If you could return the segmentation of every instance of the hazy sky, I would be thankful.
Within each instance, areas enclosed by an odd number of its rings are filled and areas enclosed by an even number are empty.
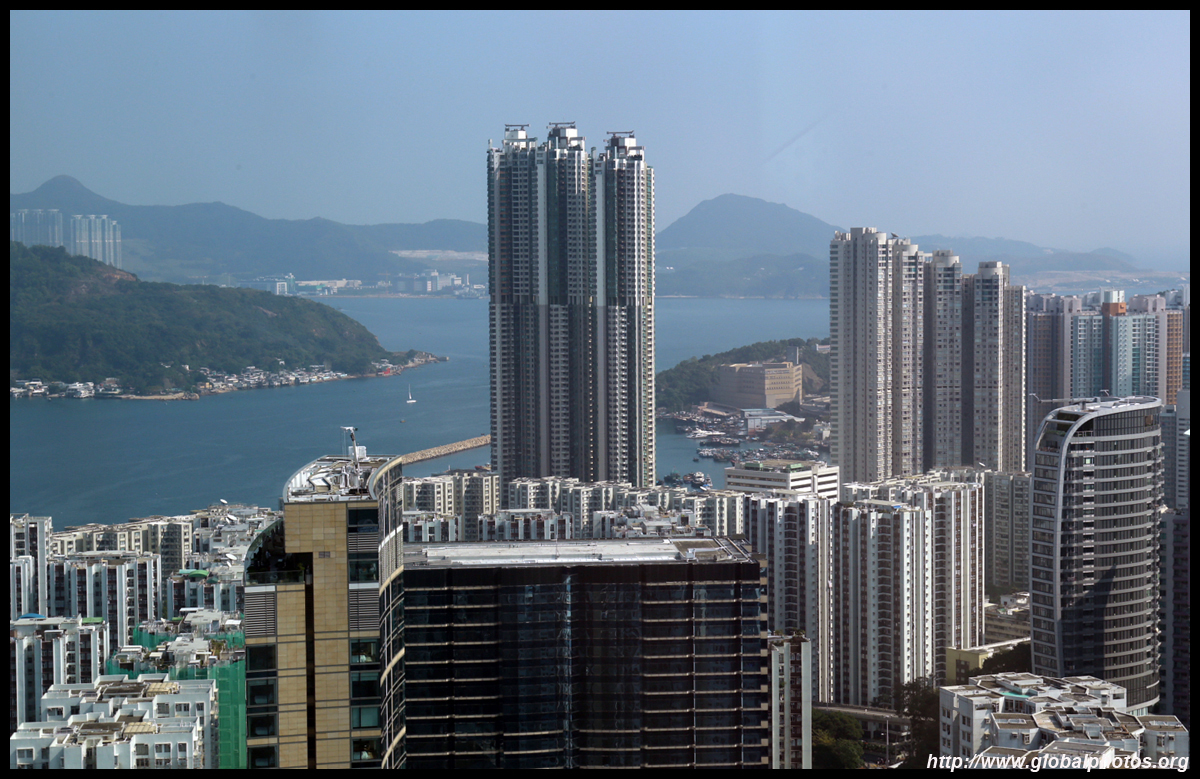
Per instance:
[[[347,223],[417,222],[446,217],[485,222],[485,147],[502,137],[504,123],[530,123],[530,133],[543,138],[547,122],[572,120],[596,147],[609,130],[634,130],[657,174],[657,223],[660,230],[704,199],[730,192],[781,202],[841,226],[871,225],[897,233],[1002,236],[1070,250],[1114,247],[1150,264],[1187,262],[1190,222],[1190,13],[665,13],[623,12],[371,13],[10,12],[10,192],[29,192],[55,174],[67,173],[102,195],[130,204],[176,204],[219,200],[271,218],[325,217]]]

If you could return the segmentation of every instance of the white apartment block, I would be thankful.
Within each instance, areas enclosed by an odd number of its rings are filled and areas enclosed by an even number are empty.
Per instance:
[[[101,676],[91,684],[55,684],[41,698],[39,721],[24,722],[10,738],[10,768],[47,768],[60,769],[217,768],[218,719],[216,681],[211,680],[169,681],[166,674],[144,674],[134,681],[122,675]]]
[[[941,755],[969,758],[979,754],[1017,754],[1035,752],[1045,755],[1047,749],[1062,754],[1080,750],[1109,760],[1120,752],[1157,761],[1161,758],[1189,758],[1190,748],[1187,731],[1176,717],[1168,715],[1134,715],[1127,713],[1128,697],[1122,687],[1091,677],[1052,678],[1020,673],[973,676],[969,684],[941,688],[939,695],[939,734]]]
[[[984,631],[983,544],[983,487],[975,482],[951,482],[935,476],[843,485],[840,501],[810,493],[745,496],[745,531],[756,553],[766,557],[769,595],[768,625],[776,631],[802,630],[813,641],[814,698],[821,703],[887,707],[897,686],[918,678],[945,678],[948,647],[981,645]]]
[[[101,677],[109,650],[103,620],[83,617],[29,617],[10,621],[10,732],[15,730],[21,722],[38,720],[41,697],[53,684],[89,683]]]
[[[725,468],[726,489],[748,493],[760,493],[769,494],[781,490],[816,494],[822,497],[837,499],[840,486],[840,470],[838,466],[812,461],[767,460],[759,462],[747,462],[738,467]]]
[[[769,652],[771,727],[771,769],[812,769],[812,688],[811,641],[802,636],[770,636],[769,641]]]
[[[192,515],[173,517],[151,517],[118,524],[93,524],[72,527],[52,535],[51,549],[54,554],[63,555],[85,552],[113,551],[161,555],[164,573],[172,573],[187,566],[189,557],[194,551],[194,534],[198,516]]]
[[[923,472],[923,412],[922,395],[924,288],[923,257],[910,241],[892,238],[874,228],[854,228],[849,233],[837,232],[830,246],[830,316],[831,338],[830,362],[832,407],[831,460],[842,468],[843,478],[856,481],[871,481],[896,476]]]
[[[964,432],[970,436],[964,444],[963,463],[1000,471],[1023,471],[1025,467],[1025,364],[1026,332],[1024,287],[1009,285],[1009,267],[999,262],[980,262],[976,275],[964,277],[967,291],[964,302],[969,309],[970,321],[964,311],[964,340],[973,347],[964,350],[962,380],[970,393],[964,413]]]
[[[14,566],[10,566],[10,620],[28,612],[47,614],[45,571],[48,557],[52,547],[52,521],[50,517],[34,517],[27,514],[10,514],[10,562],[14,562],[23,557],[29,558],[30,563],[18,563],[19,572],[13,572]]]
[[[47,565],[47,598],[51,616],[84,616],[104,619],[108,633],[107,646],[116,646],[131,643],[133,630],[142,622],[160,618],[162,583],[161,559],[158,555],[118,552],[89,552],[70,555],[51,555]]]
[[[928,545],[916,551],[933,564],[932,603],[936,619],[932,626],[932,640],[934,671],[932,678],[939,683],[947,679],[946,650],[952,647],[977,646],[984,643],[985,570],[984,565],[984,487],[976,482],[960,482],[945,480],[937,472],[915,479],[892,479],[868,485],[854,484],[843,485],[842,500],[870,498],[897,503],[925,511],[932,524],[931,534],[924,542]]]

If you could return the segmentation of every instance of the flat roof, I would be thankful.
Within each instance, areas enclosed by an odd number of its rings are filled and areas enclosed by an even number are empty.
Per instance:
[[[634,539],[498,542],[470,542],[443,544],[404,544],[404,567],[414,567],[610,564],[637,564],[659,562],[744,562],[753,560],[747,552],[733,542],[722,538],[697,538],[677,539],[650,538]]]

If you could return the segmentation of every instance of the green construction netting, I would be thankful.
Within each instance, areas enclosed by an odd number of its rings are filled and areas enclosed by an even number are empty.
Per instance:
[[[217,681],[219,736],[219,768],[245,769],[247,765],[246,732],[245,661],[208,667],[172,667],[169,671],[169,679],[176,680],[212,679]],[[173,638],[172,634],[154,634],[134,629],[133,642],[153,651],[158,645]],[[245,637],[243,632],[215,633],[208,636],[211,641],[222,642],[230,649],[245,648]],[[119,667],[111,656],[106,663],[106,674],[123,674],[131,678],[150,671],[144,669],[133,671]]]
[[[144,631],[139,628],[134,628],[132,635],[132,644],[138,645],[150,650],[155,650],[160,643],[172,640],[175,636],[170,633],[152,633]]]

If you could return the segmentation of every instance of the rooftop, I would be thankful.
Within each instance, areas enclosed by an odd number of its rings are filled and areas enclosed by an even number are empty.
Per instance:
[[[599,564],[637,564],[657,562],[743,562],[752,560],[748,553],[727,539],[715,538],[661,539],[645,539],[587,540],[427,544],[406,544],[404,548],[404,568],[468,566],[556,565]]]
[[[374,500],[369,491],[371,482],[386,470],[385,466],[399,462],[399,456],[366,456],[365,447],[351,447],[349,455],[328,455],[317,459],[300,469],[289,479],[284,488],[282,498],[285,503],[308,502],[356,501]]]

